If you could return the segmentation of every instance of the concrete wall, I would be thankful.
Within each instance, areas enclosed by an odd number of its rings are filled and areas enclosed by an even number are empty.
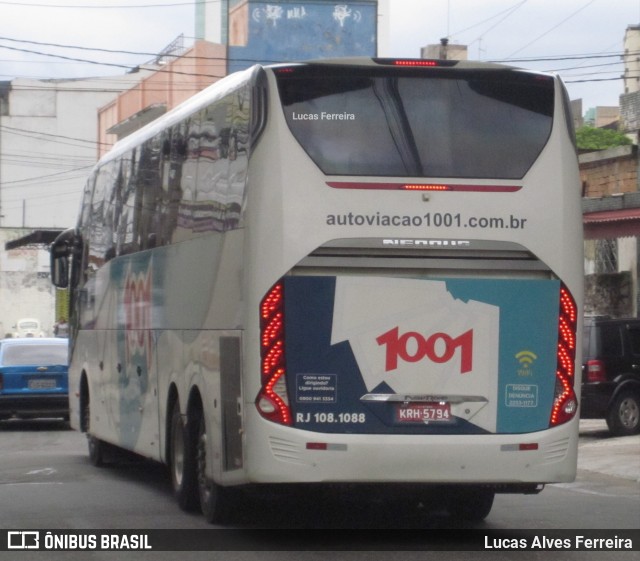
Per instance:
[[[55,303],[55,290],[50,281],[49,268],[49,254],[47,250],[30,247],[26,247],[8,251],[4,250],[5,243],[29,234],[32,230],[2,228],[0,232],[0,242],[1,246],[0,255],[0,337],[4,337],[7,333],[11,333],[18,319],[26,317],[33,317],[39,319],[46,334],[51,335],[55,319],[54,315]]]
[[[127,76],[81,80],[39,80],[17,79],[11,82],[7,114],[0,117],[0,222],[1,228],[65,228],[75,223],[81,192],[89,170],[97,160],[97,110],[115,97],[117,93],[135,84],[136,78]]]
[[[632,275],[630,271],[618,273],[585,275],[585,314],[592,315],[605,315],[613,317],[627,317],[634,316],[634,296]]]

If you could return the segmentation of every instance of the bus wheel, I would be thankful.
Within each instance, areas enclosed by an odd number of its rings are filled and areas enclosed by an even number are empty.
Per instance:
[[[489,514],[493,505],[495,494],[493,490],[482,488],[474,488],[470,489],[463,489],[452,494],[448,507],[449,513],[452,517],[460,520],[473,521],[483,521]]]
[[[104,443],[99,439],[87,433],[87,438],[89,455],[89,459],[91,464],[97,467],[102,467],[106,465],[104,449]]]
[[[196,467],[195,440],[189,433],[188,427],[184,421],[177,400],[172,410],[170,434],[170,472],[173,489],[180,508],[186,511],[197,510],[199,503]]]
[[[90,431],[91,414],[90,413],[90,401],[88,391],[85,397],[85,404],[83,410],[83,427],[86,432],[88,447],[89,462],[96,467],[104,467],[107,463],[107,444],[101,440],[92,435]]]
[[[202,512],[206,520],[210,523],[224,523],[228,522],[231,516],[231,491],[217,484],[208,478],[206,469],[207,463],[207,438],[206,425],[203,413],[199,413],[199,425],[197,451],[197,468],[199,499]]]

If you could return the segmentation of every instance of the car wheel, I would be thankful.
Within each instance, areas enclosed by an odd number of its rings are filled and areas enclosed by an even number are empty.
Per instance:
[[[607,418],[607,424],[611,433],[616,436],[626,436],[636,434],[640,431],[640,393],[629,390],[623,390],[616,396],[608,413]]]
[[[196,458],[196,436],[189,429],[189,425],[184,422],[178,401],[174,405],[171,418],[170,441],[170,472],[173,489],[180,508],[186,511],[193,511],[198,509],[199,505]]]

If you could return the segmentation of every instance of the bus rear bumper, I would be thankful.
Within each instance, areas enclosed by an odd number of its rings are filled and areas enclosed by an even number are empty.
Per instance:
[[[373,483],[472,484],[487,484],[505,492],[536,492],[537,486],[548,483],[572,482],[575,478],[577,459],[577,418],[565,425],[539,433],[523,435],[462,435],[453,437],[440,435],[350,435],[321,434],[279,427],[247,437],[245,472],[250,483]]]

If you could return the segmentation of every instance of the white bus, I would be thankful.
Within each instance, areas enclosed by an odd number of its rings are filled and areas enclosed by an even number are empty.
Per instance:
[[[72,311],[70,383],[72,426],[88,433],[90,460],[99,465],[112,445],[168,464],[178,502],[185,509],[201,509],[209,521],[221,522],[231,514],[241,491],[309,485],[378,491],[408,489],[415,498],[434,491],[453,515],[481,519],[489,513],[496,492],[536,493],[547,483],[572,481],[576,470],[580,362],[576,346],[582,307],[582,227],[577,163],[566,91],[557,77],[491,64],[428,60],[346,59],[256,67],[227,77],[119,143],[96,166],[87,183],[77,227],[64,232],[52,246],[52,276],[57,287],[70,286]]]

